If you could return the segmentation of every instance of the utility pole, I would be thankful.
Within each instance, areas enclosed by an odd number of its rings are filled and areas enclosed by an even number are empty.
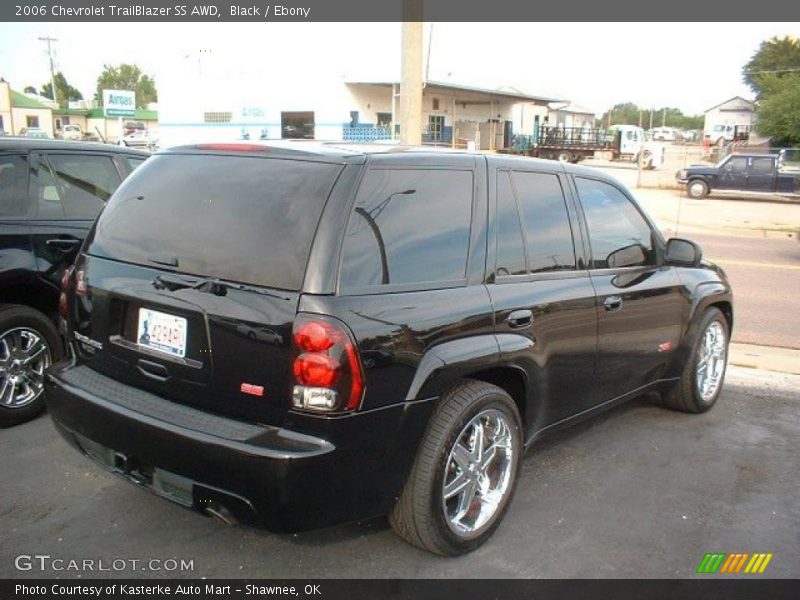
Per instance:
[[[662,113],[662,127],[665,127],[666,125],[666,107],[664,107]]]
[[[400,143],[406,145],[421,145],[422,121],[422,87],[423,63],[422,59],[423,35],[422,8],[423,0],[403,0],[402,48],[400,98]]]
[[[57,97],[54,73],[54,60],[52,50],[52,43],[58,41],[58,39],[47,36],[43,37],[39,37],[38,40],[41,41],[45,41],[47,44],[47,50],[49,61],[50,75],[51,81],[52,97],[53,101],[57,103]]]

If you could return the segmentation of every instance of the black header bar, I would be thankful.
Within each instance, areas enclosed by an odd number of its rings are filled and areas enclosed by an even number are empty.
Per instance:
[[[403,20],[403,0],[281,0],[277,3],[267,0],[211,0],[207,3],[171,0],[4,0],[0,4],[0,21],[85,22],[322,22],[370,22]],[[579,22],[642,21],[711,22],[800,21],[800,2],[777,0],[756,3],[739,0],[679,0],[644,2],[640,0],[571,0],[567,3],[541,0],[423,0],[423,20],[430,22],[541,22],[564,21]],[[724,29],[709,30],[709,42],[717,43],[726,39]],[[598,44],[602,44],[602,37],[611,33],[598,28]],[[531,31],[533,43],[536,31]]]
[[[133,598],[172,598],[202,600],[302,599],[343,600],[373,599],[402,600],[454,599],[459,600],[514,600],[518,599],[623,600],[635,599],[664,600],[702,599],[707,600],[789,600],[797,597],[797,581],[739,577],[723,578],[710,576],[701,579],[681,580],[354,580],[85,580],[0,580],[0,597],[4,600],[19,600],[27,598],[39,600],[129,600]]]

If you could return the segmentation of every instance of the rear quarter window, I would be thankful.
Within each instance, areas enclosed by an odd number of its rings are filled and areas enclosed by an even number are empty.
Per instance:
[[[352,292],[388,285],[423,286],[427,284],[441,285],[465,280],[473,202],[473,175],[471,171],[420,169],[374,169],[367,173],[360,187],[344,238],[339,284],[342,290]]]

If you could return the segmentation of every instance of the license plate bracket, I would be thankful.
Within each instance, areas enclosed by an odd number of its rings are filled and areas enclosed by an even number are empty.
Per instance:
[[[186,318],[143,307],[139,309],[135,343],[143,348],[173,356],[184,358],[186,353],[187,325]]]

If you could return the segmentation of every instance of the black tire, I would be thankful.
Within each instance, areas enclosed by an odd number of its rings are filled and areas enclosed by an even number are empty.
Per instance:
[[[693,179],[687,183],[687,194],[691,197],[697,199],[701,199],[707,196],[709,192],[709,188],[707,183],[700,179]]]
[[[722,390],[727,365],[728,349],[730,338],[728,321],[718,308],[708,308],[690,327],[688,334],[691,344],[691,350],[680,380],[673,388],[662,395],[662,399],[665,406],[671,409],[683,412],[699,414],[710,410],[715,404]],[[724,336],[724,341],[722,345],[723,357],[721,361],[721,371],[718,376],[718,382],[712,394],[704,396],[698,383],[699,360],[700,354],[703,350],[706,333],[712,327],[718,328]]]
[[[397,534],[412,545],[442,555],[453,556],[470,552],[482,544],[493,534],[507,510],[515,490],[523,452],[522,426],[518,408],[509,395],[497,386],[474,380],[464,380],[443,396],[431,419],[425,436],[420,447],[413,467],[400,496],[389,517],[390,523]],[[490,517],[472,532],[460,534],[455,531],[445,513],[448,509],[444,489],[455,450],[456,443],[464,439],[465,432],[480,415],[500,416],[508,427],[508,441],[506,447],[510,448],[510,457],[506,449],[493,453],[501,462],[503,476],[496,478],[507,482]],[[469,508],[465,517],[471,513],[476,500],[480,497],[479,506],[484,502],[482,492],[473,492],[472,501],[466,504]],[[470,466],[473,478],[477,476]],[[460,476],[467,474],[465,469]]]
[[[56,362],[63,355],[61,342],[55,326],[49,318],[38,311],[25,306],[17,305],[0,305],[0,340],[15,329],[23,329],[32,331],[44,341],[49,357],[49,364]],[[34,399],[17,407],[6,406],[6,386],[9,381],[5,365],[0,372],[0,427],[8,427],[28,421],[39,415],[45,408],[44,396],[43,392],[38,393]],[[8,347],[6,343],[0,343],[0,360],[6,358]]]
[[[557,160],[561,162],[568,163],[572,162],[572,154],[568,151],[560,151],[557,155]]]

